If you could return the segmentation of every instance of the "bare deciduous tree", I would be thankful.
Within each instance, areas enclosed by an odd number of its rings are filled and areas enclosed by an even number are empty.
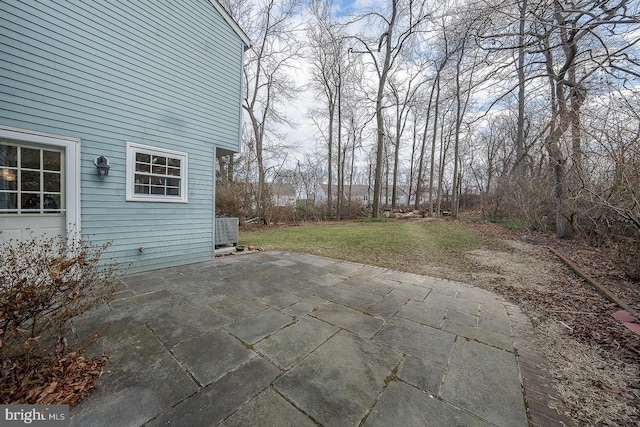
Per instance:
[[[389,75],[405,53],[408,47],[427,21],[428,15],[427,2],[423,0],[392,0],[391,7],[386,13],[371,12],[361,17],[356,21],[368,19],[376,23],[383,33],[372,40],[371,36],[363,34],[352,37],[360,43],[351,52],[368,54],[372,61],[378,80],[375,98],[376,133],[376,149],[372,211],[373,217],[379,217],[384,152],[385,130],[383,109]]]
[[[256,3],[243,0],[226,0],[222,3],[251,39],[253,44],[245,54],[243,108],[247,115],[252,131],[250,137],[258,171],[258,184],[256,190],[256,203],[258,216],[264,216],[268,197],[266,174],[268,166],[265,155],[280,138],[277,125],[287,124],[287,119],[280,108],[289,101],[299,92],[299,88],[287,73],[300,56],[301,44],[296,34],[299,29],[294,17],[301,5],[301,0],[271,0],[261,3]]]

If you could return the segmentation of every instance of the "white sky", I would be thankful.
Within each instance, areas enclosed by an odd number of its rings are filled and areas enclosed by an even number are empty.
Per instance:
[[[288,118],[294,125],[293,127],[285,127],[280,130],[286,136],[286,143],[296,148],[289,153],[287,163],[293,162],[297,159],[301,160],[305,155],[315,151],[326,152],[326,145],[320,138],[318,130],[309,116],[310,110],[322,107],[325,103],[313,90],[309,89],[299,95],[293,104],[285,107],[285,111]],[[367,10],[380,5],[381,0],[335,0],[337,5],[345,15],[355,14],[363,10]],[[308,87],[312,76],[311,64],[301,59],[295,66],[292,77],[300,86]],[[303,17],[308,16],[303,8]]]

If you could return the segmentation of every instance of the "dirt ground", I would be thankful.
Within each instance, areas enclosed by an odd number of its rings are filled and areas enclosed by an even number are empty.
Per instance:
[[[605,286],[634,309],[640,312],[640,282],[628,280],[616,266],[611,255],[606,248],[593,248],[576,241],[559,241],[552,236],[507,230],[495,224],[474,222],[469,224],[480,233],[497,239],[496,247],[489,250],[472,250],[465,255],[473,267],[473,273],[463,273],[440,266],[431,266],[432,271],[424,273],[466,282],[491,290],[519,305],[532,321],[542,350],[548,361],[548,370],[554,386],[564,400],[569,413],[565,414],[579,425],[601,426],[640,425],[640,335],[633,333],[611,315],[621,308],[601,296],[595,289],[566,266],[548,248],[553,248],[572,260],[584,272]]]

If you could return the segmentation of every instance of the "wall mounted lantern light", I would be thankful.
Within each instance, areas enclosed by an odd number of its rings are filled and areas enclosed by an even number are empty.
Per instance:
[[[109,163],[109,159],[104,156],[100,155],[102,156],[98,156],[94,159],[94,163],[97,169],[99,177],[100,176],[107,176],[110,168]]]

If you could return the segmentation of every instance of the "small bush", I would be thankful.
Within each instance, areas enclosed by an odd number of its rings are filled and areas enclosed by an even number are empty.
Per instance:
[[[216,184],[216,196],[215,200],[216,206],[216,215],[223,217],[237,217],[243,220],[248,211],[246,202],[247,196],[244,184],[236,182],[218,181]]]
[[[545,175],[537,177],[516,177],[506,176],[499,180],[497,189],[494,193],[492,201],[494,205],[489,211],[491,216],[510,219],[517,219],[518,227],[523,229],[541,231],[549,231],[550,224],[548,219],[553,217],[553,201],[549,189],[554,187],[550,177]]]
[[[64,336],[69,332],[73,319],[112,297],[118,282],[117,265],[101,263],[100,258],[109,245],[96,246],[86,241],[59,236],[51,238],[32,238],[22,242],[8,241],[0,242],[0,403],[39,403],[41,394],[54,394],[58,381],[52,386],[50,376],[60,372],[60,362],[68,369],[88,363],[80,355],[82,350],[71,351]]]

